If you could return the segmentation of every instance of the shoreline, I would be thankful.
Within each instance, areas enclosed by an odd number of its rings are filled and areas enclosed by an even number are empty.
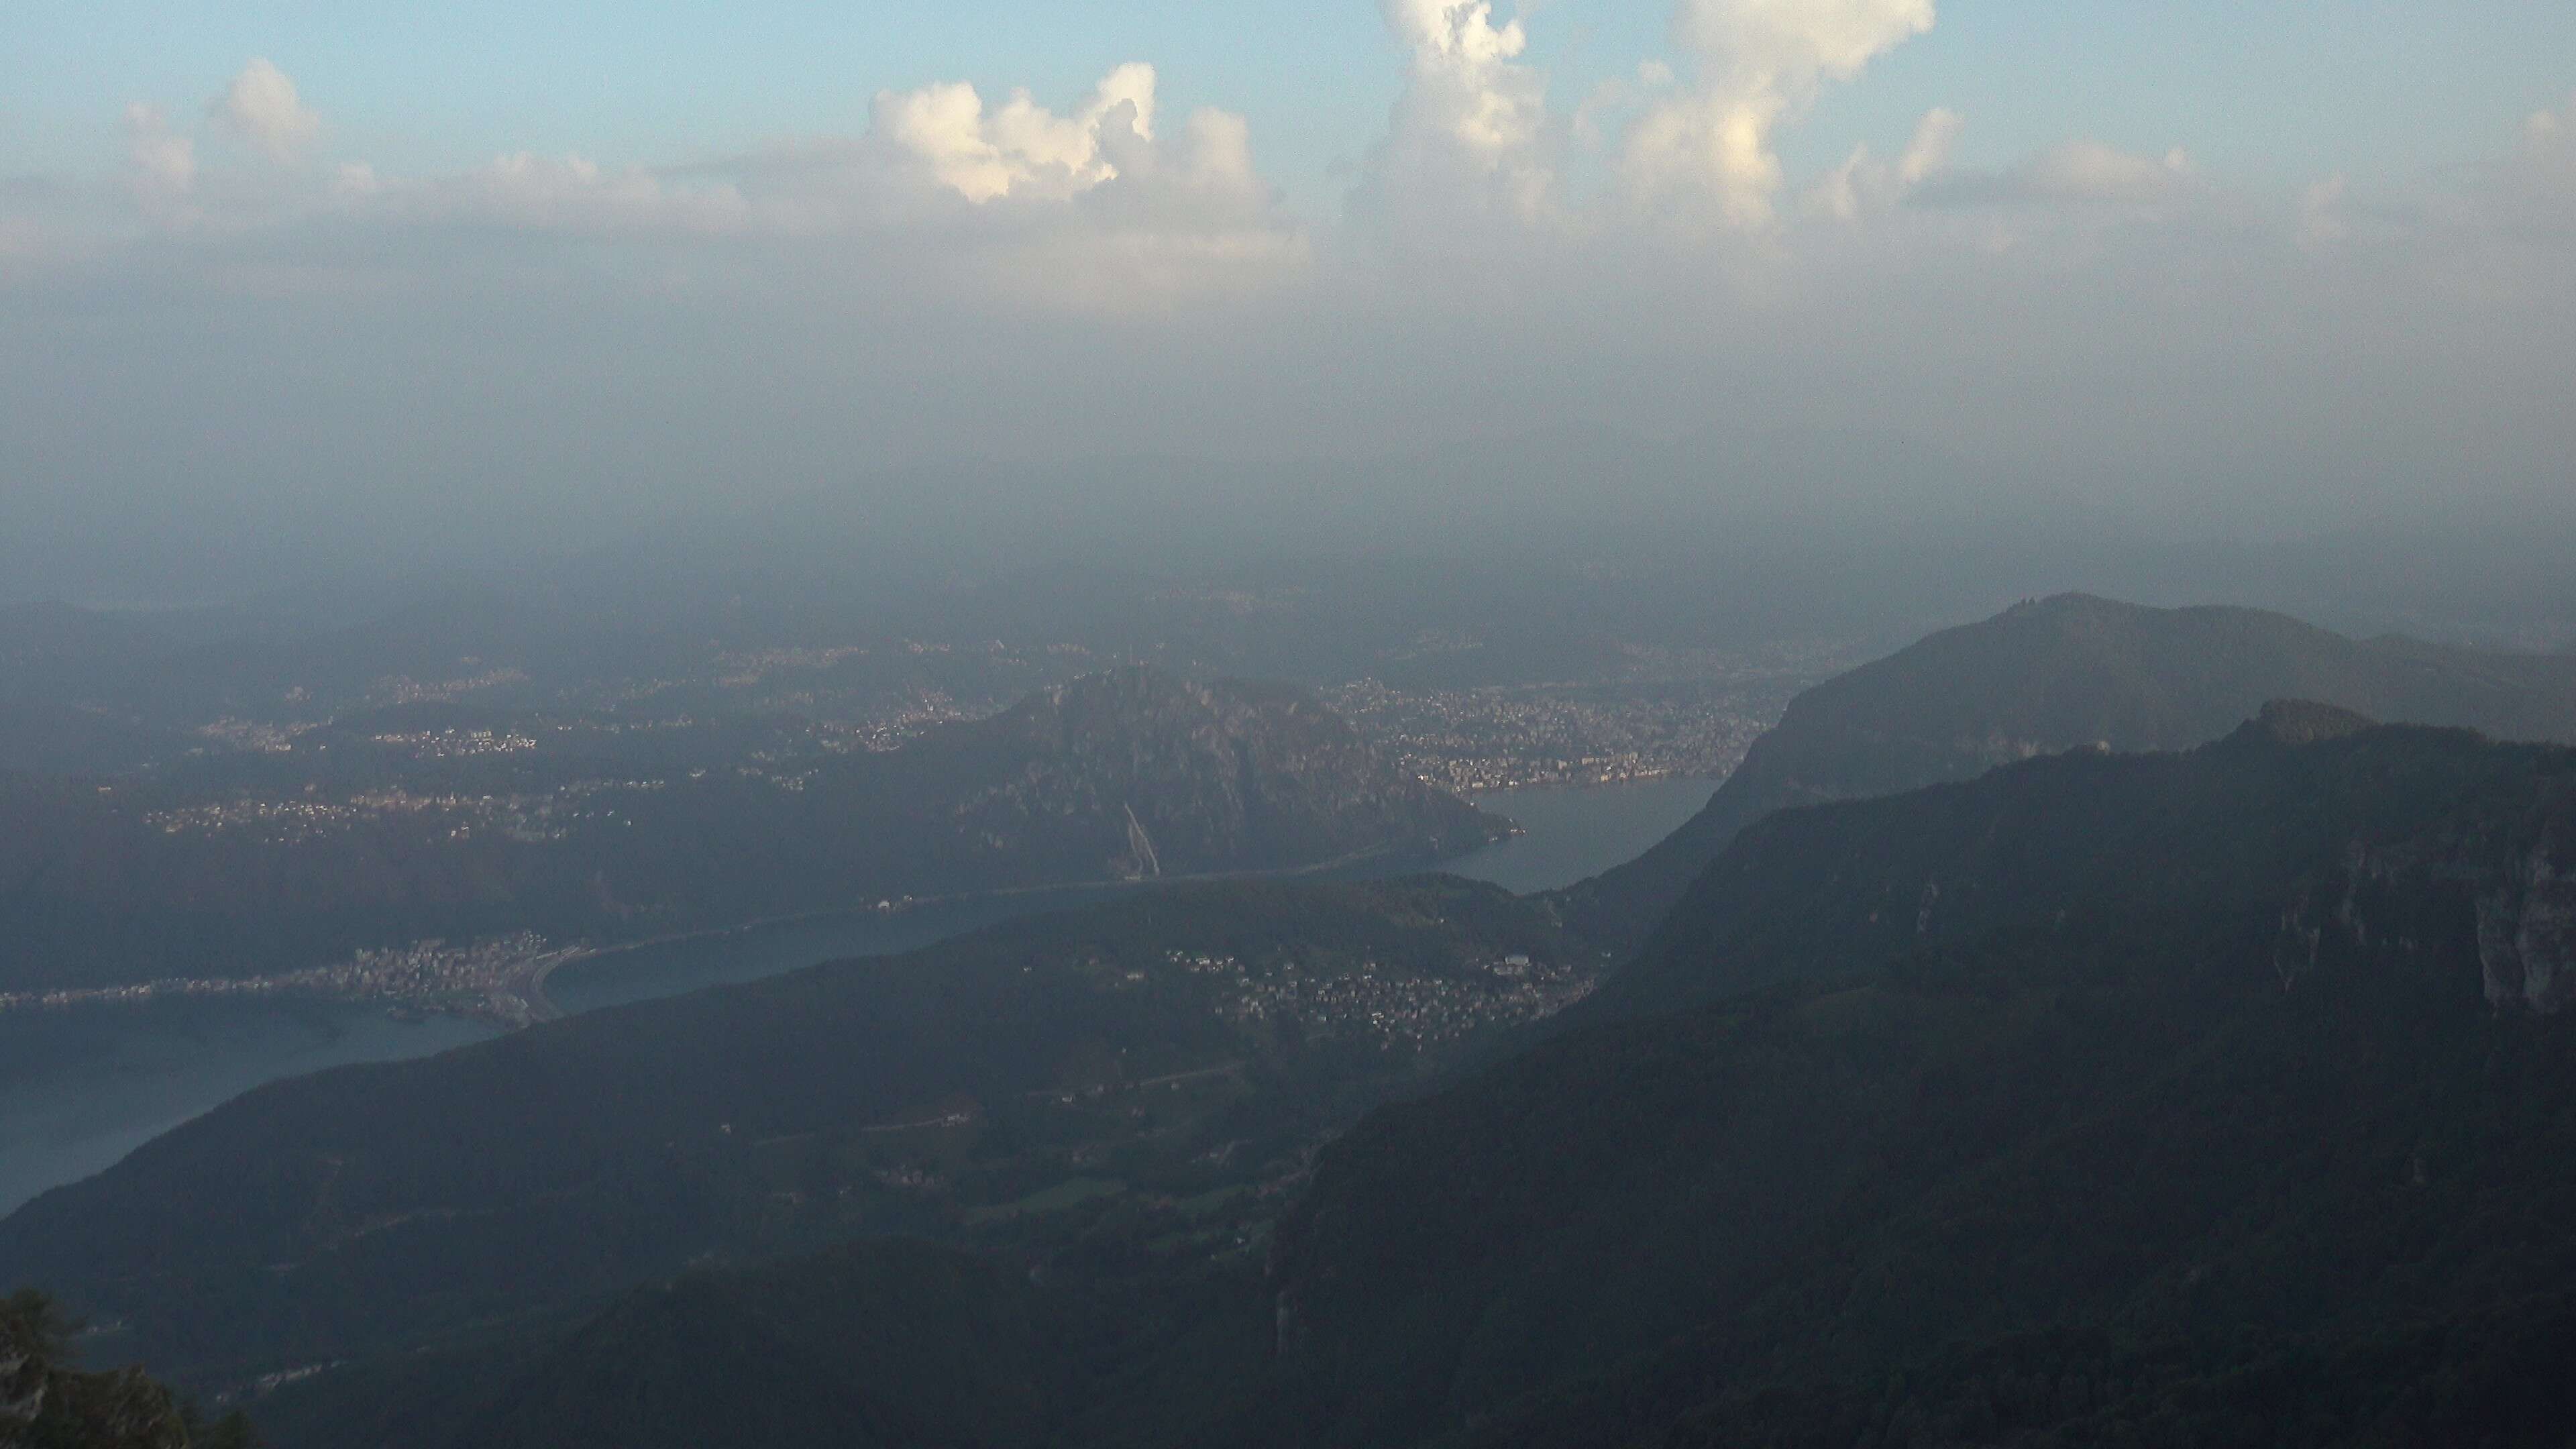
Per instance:
[[[874,916],[891,919],[927,908],[965,906],[1053,893],[1118,893],[1189,885],[1261,880],[1291,880],[1398,857],[1392,848],[1381,848],[1299,866],[1161,876],[1036,883],[927,896],[890,898],[877,903],[832,907],[756,918],[735,924],[696,929],[591,948],[579,957],[558,964],[597,963],[612,957],[677,944],[739,936],[782,927]],[[1427,858],[1420,863],[1425,872],[1473,854],[1497,842],[1491,840],[1469,850]]]
[[[1724,780],[1724,776],[1676,772],[1625,777],[1614,780],[1572,780],[1536,781],[1502,786],[1459,796],[1471,804],[1494,796],[1608,791],[1693,782],[1704,782],[1713,790]]]
[[[566,967],[597,969],[614,958],[656,948],[752,935],[767,930],[872,917],[892,920],[924,909],[964,907],[1051,894],[1108,896],[1161,887],[1262,880],[1294,880],[1381,863],[1393,864],[1392,873],[1435,872],[1500,844],[1528,837],[1516,820],[1510,833],[1452,853],[1408,858],[1390,846],[1297,866],[1145,877],[1042,882],[815,908],[607,943],[573,942],[549,952],[470,1000],[338,993],[281,976],[222,979],[177,978],[84,990],[76,1000],[44,1000],[50,989],[0,994],[0,1015],[140,1007],[177,999],[257,998],[374,1008],[414,1019],[441,1017],[480,1021],[509,1031],[567,1015],[545,992],[549,980]],[[1716,777],[1675,773],[1605,781],[1575,780],[1527,783],[1461,797],[1474,804],[1516,794],[1568,795],[1678,784],[1684,780],[1714,784]]]
[[[264,999],[382,1009],[402,1019],[441,1017],[478,1021],[512,1031],[567,1015],[544,991],[559,970],[655,948],[743,936],[783,927],[871,917],[893,919],[927,908],[956,907],[1049,894],[1106,893],[1245,880],[1292,880],[1402,857],[1394,848],[1380,848],[1297,866],[1165,876],[1032,883],[926,896],[907,896],[793,912],[603,944],[572,942],[522,964],[498,984],[468,999],[337,992],[297,978],[304,972],[244,978],[169,978],[97,988],[48,988],[0,995],[0,1016],[146,1007],[179,1000]],[[1495,842],[1420,860],[1419,869],[1434,870]]]

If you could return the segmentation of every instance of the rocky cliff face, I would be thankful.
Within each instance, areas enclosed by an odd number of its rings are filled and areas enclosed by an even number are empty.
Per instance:
[[[2376,951],[2408,958],[2473,954],[2487,1003],[2495,1009],[2551,1016],[2576,1003],[2576,871],[2561,863],[2576,855],[2576,798],[2564,780],[2543,780],[2518,807],[2451,819],[2407,837],[2347,843],[2338,864],[2301,887],[2283,917],[2283,935],[2274,959],[2286,989],[2333,956]],[[2274,737],[2297,744],[2307,733],[2293,730]]]
[[[2550,1015],[2576,1002],[2576,877],[2561,872],[2545,855],[2536,852],[2522,863],[2518,879],[2481,895],[2477,903],[2480,954],[2487,998],[2498,1007],[2515,1006]]]
[[[2408,960],[2466,954],[2473,958],[2486,1002],[2497,1010],[2551,1016],[2576,1003],[2576,882],[2558,873],[2541,847],[2496,860],[2419,848],[2367,849],[2355,844],[2343,864],[2317,882],[2300,888],[2284,913],[2273,965],[2285,990],[2294,987],[2333,960],[2371,952]]]

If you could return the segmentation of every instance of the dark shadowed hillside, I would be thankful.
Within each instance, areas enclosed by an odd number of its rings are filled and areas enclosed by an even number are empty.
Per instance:
[[[2386,721],[2470,727],[2504,740],[2576,740],[2576,660],[2439,647],[2397,637],[2356,641],[2278,614],[2239,608],[2156,609],[2082,595],[2063,595],[2016,607],[1985,622],[1944,631],[1799,695],[1697,817],[1645,856],[1566,892],[1571,920],[1607,939],[1637,941],[1739,832],[1763,816],[1788,806],[1887,794],[1977,775],[1999,764],[2093,744],[2124,752],[2184,749],[2222,736],[2271,698],[2315,699]]]
[[[625,1301],[590,1322],[319,1377],[276,1401],[292,1443],[339,1444],[376,1402],[468,1400],[372,1443],[465,1447],[516,1413],[561,1444],[684,1443],[685,1405],[633,1420],[699,1367],[756,1361],[765,1396],[741,1411],[794,1437],[844,1415],[859,1435],[940,1397],[978,1405],[910,1422],[920,1442],[1094,1445],[1979,1445],[2560,1444],[2576,1392],[2552,1367],[2576,1333],[2576,1020],[2564,1010],[2576,954],[2576,754],[2284,705],[2223,741],[2180,756],[2051,756],[1951,787],[1779,815],[1737,845],[1679,909],[1619,1005],[1560,1037],[1425,1099],[1382,1109],[1325,1151],[1258,1258],[1103,1218],[999,1257],[1041,1294],[921,1263],[859,1295],[876,1313],[816,1312],[802,1285],[846,1266],[728,1274]],[[995,1364],[939,1361],[951,1325],[1007,1309],[1035,1326],[997,1334]],[[920,1323],[919,1345],[886,1346],[881,1319]]]
[[[1026,920],[899,959],[837,963],[746,986],[585,1015],[430,1060],[338,1070],[261,1088],[149,1144],[104,1175],[41,1197],[0,1224],[0,1281],[41,1283],[124,1329],[117,1348],[216,1383],[413,1342],[427,1335],[585,1301],[688,1264],[809,1250],[856,1235],[918,1234],[1005,1241],[1061,1212],[1140,1212],[1175,1233],[1233,1240],[1238,1217],[1300,1176],[1312,1141],[1500,1032],[1556,1011],[1589,989],[1600,956],[1563,933],[1543,907],[1488,886],[1439,879],[1382,885],[1233,884],[1173,889],[1091,912]]]
[[[1327,1443],[1419,1442],[1485,1421],[1470,1443],[1624,1444],[1690,1421],[1689,1442],[1825,1443],[1991,1393],[1994,1374],[2089,1375],[2089,1387],[2045,1405],[2012,1404],[2022,1442],[2120,1442],[2113,1429],[2249,1390],[2210,1359],[2281,1357],[2305,1370],[2217,1420],[2238,1436],[2137,1442],[2352,1442],[2403,1388],[2438,1394],[2441,1356],[2392,1341],[2410,1331],[2475,1338],[2531,1296],[2576,1294],[2576,1237],[2537,1227],[2576,1199],[2576,1048],[2563,981],[2576,956],[2576,896],[2555,866],[2576,847],[2576,755],[2424,730],[2326,728],[2317,710],[2293,710],[2183,757],[2061,756],[1911,795],[1776,816],[1745,836],[1686,898],[1642,961],[1613,981],[1600,1014],[1668,1013],[1593,1026],[1423,1104],[1384,1111],[1329,1154],[1276,1255],[1285,1372],[1301,1405],[1337,1404]],[[2426,1376],[2343,1403],[2384,1349]],[[1889,1377],[1938,1360],[1951,1382],[1910,1394]],[[1982,1369],[1937,1355],[1990,1353]]]

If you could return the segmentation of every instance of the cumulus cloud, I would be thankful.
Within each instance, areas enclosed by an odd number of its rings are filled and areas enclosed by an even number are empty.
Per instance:
[[[1934,0],[1682,0],[1672,23],[1675,42],[1694,57],[1699,72],[1691,89],[1651,107],[1630,129],[1620,166],[1630,193],[1643,204],[1689,217],[1710,215],[1732,226],[1751,228],[1770,224],[1784,179],[1774,140],[1779,127],[1810,104],[1823,83],[1856,77],[1874,58],[1933,27]]]
[[[297,155],[320,134],[321,118],[303,103],[293,80],[266,58],[254,58],[230,82],[224,94],[209,107],[212,115],[233,132],[280,161]]]
[[[1880,160],[1865,143],[1857,147],[1844,164],[1818,184],[1809,197],[1815,209],[1845,221],[1858,219],[1863,213],[1889,208],[1948,168],[1965,119],[1949,108],[1936,108],[1923,117],[1904,151],[1892,163]]]
[[[611,166],[576,153],[509,152],[467,170],[407,174],[351,159],[329,168],[200,168],[195,146],[156,108],[138,105],[127,116],[132,188],[146,218],[224,244],[240,260],[274,236],[285,253],[329,257],[329,267],[373,267],[369,254],[448,271],[485,261],[618,269],[671,282],[781,259],[854,287],[951,285],[959,297],[1094,310],[1174,304],[1229,289],[1257,289],[1300,273],[1308,245],[1256,168],[1248,123],[1233,113],[1202,108],[1172,125],[1163,114],[1151,65],[1114,68],[1074,107],[1056,112],[1021,90],[991,105],[969,85],[939,84],[878,94],[867,133],[804,140],[683,166]],[[256,62],[212,108],[213,122],[281,155],[314,134],[291,90],[267,85]],[[547,237],[606,242],[606,248],[547,248]],[[14,225],[1,241],[14,256],[28,250]],[[446,234],[436,248],[406,244],[428,230]]]
[[[1407,55],[1405,84],[1358,199],[1362,207],[1394,222],[1398,208],[1426,214],[1435,227],[1451,212],[1489,210],[1526,221],[1543,216],[1551,205],[1557,178],[1551,151],[1545,76],[1523,59],[1529,36],[1518,17],[1498,24],[1491,0],[1384,0],[1384,19]]]
[[[935,182],[976,203],[1032,193],[1062,199],[1117,177],[1117,166],[1104,155],[1104,135],[1130,134],[1149,143],[1154,139],[1157,75],[1151,64],[1132,63],[1116,67],[1072,115],[1059,115],[1038,104],[1026,90],[1016,90],[1005,104],[990,111],[972,85],[951,83],[877,94],[872,132],[921,165]]]

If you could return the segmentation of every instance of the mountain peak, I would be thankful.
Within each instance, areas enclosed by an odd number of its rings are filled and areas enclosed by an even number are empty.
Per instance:
[[[2255,717],[2240,728],[2237,734],[2285,745],[2305,745],[2343,738],[2374,728],[2380,723],[2363,713],[2331,704],[2302,699],[2277,699],[2266,702]]]
[[[1897,653],[1814,687],[1790,703],[1779,725],[1759,739],[1702,813],[1642,858],[1570,891],[1570,908],[1586,928],[1613,940],[1646,932],[1745,825],[1785,807],[1901,793],[1936,783],[1965,780],[2016,760],[2098,745],[2123,753],[2183,751],[2239,733],[2286,744],[2345,736],[2380,720],[2474,729],[2493,738],[2576,740],[2576,666],[2566,659],[2488,653],[2405,640],[2357,641],[2280,614],[2232,606],[2150,607],[2076,592],[2025,600],[1993,619],[1936,633]]]

